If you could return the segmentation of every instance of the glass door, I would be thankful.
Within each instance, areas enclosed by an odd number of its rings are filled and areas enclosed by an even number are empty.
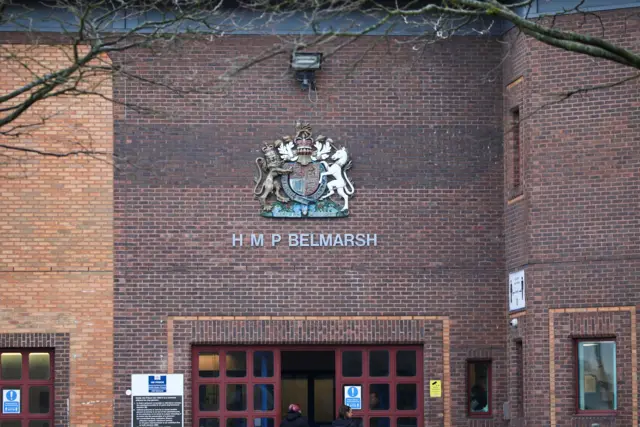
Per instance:
[[[309,427],[326,427],[330,426],[335,418],[335,380],[333,375],[307,373],[303,374],[287,375],[282,378],[282,403],[281,401],[282,417],[286,416],[289,403],[295,403],[299,405],[304,416],[308,417]]]
[[[312,379],[313,399],[314,403],[313,422],[317,427],[329,427],[335,418],[336,408],[334,407],[335,403],[335,380],[334,376],[328,377],[319,376]]]

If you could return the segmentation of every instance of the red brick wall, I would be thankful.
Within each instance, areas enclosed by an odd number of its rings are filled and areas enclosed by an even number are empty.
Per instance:
[[[2,233],[0,264],[0,282],[2,289],[0,304],[0,346],[55,347],[56,385],[56,423],[60,425],[85,426],[108,426],[112,424],[113,342],[113,170],[108,158],[75,157],[57,158],[0,150],[0,229]],[[58,97],[36,105],[15,124],[31,124],[49,116],[44,125],[25,128],[20,139],[8,138],[2,142],[53,152],[65,152],[83,147],[101,152],[113,150],[113,124],[112,103],[97,97],[71,98]],[[3,52],[12,52],[39,73],[68,64],[69,52],[65,46],[14,45],[3,45]],[[4,58],[0,63],[0,93],[5,93],[30,80],[31,76],[18,61]],[[111,96],[111,81],[91,80],[92,84],[106,96]]]
[[[523,334],[526,363],[525,405],[526,425],[538,426],[551,421],[551,426],[588,425],[575,416],[569,401],[576,398],[569,382],[575,379],[572,370],[574,363],[566,352],[573,340],[565,332],[566,324],[558,325],[555,338],[559,360],[554,374],[549,371],[549,310],[557,308],[582,308],[632,305],[638,302],[640,269],[640,227],[637,195],[640,189],[640,144],[640,117],[637,113],[638,81],[608,89],[575,96],[561,103],[553,103],[556,94],[583,87],[613,83],[633,74],[632,70],[606,62],[558,50],[522,38],[510,45],[509,58],[503,69],[505,85],[522,76],[520,84],[505,88],[505,120],[511,105],[522,102],[521,115],[526,118],[523,128],[525,163],[524,198],[508,205],[505,190],[505,234],[507,266],[510,271],[526,267],[527,311]],[[620,411],[615,425],[631,425],[633,407],[629,399],[634,393],[628,377],[632,374],[630,358],[622,347],[629,345],[631,332],[628,316],[614,321],[620,345],[618,351]],[[635,9],[601,13],[606,38],[638,51],[640,30]],[[566,28],[601,35],[600,22],[593,16],[574,15],[557,20],[556,24]],[[553,396],[549,396],[550,374],[558,384]],[[505,141],[505,172],[510,162],[508,145]],[[612,420],[595,418],[591,422],[609,426]],[[558,403],[550,416],[550,399]],[[515,40],[515,33],[510,33],[507,40]],[[596,313],[595,319],[605,315]],[[510,390],[514,390],[512,377]]]
[[[131,374],[167,369],[167,316],[448,316],[451,320],[451,385],[451,425],[499,425],[506,394],[505,304],[503,242],[501,118],[501,83],[496,68],[502,54],[498,42],[466,37],[430,45],[417,57],[408,45],[381,45],[349,76],[348,71],[372,39],[364,40],[329,58],[318,75],[318,103],[312,104],[287,72],[287,57],[278,57],[251,69],[217,95],[213,84],[224,65],[239,54],[251,56],[272,45],[274,39],[246,36],[193,47],[182,46],[181,53],[167,52],[155,58],[129,53],[126,58],[132,70],[191,89],[196,77],[210,93],[182,97],[133,82],[115,84],[116,95],[128,101],[153,106],[159,113],[152,118],[128,111],[116,119],[116,148],[140,167],[117,171],[115,191],[116,233],[116,425],[125,425],[130,405],[124,394]],[[349,218],[333,220],[275,220],[259,217],[259,206],[251,194],[255,158],[260,154],[261,142],[291,133],[298,117],[311,122],[315,135],[323,134],[348,147],[353,157],[352,177],[357,190]],[[366,248],[231,248],[231,235],[256,233],[339,232],[378,233],[378,246]],[[480,355],[494,358],[494,419],[477,423],[467,421],[465,389],[466,359]],[[361,342],[396,341],[398,331],[385,328],[352,337]],[[222,337],[208,336],[209,343]]]
[[[512,425],[626,425],[637,422],[637,362],[630,357],[637,343],[634,303],[638,303],[640,232],[638,201],[640,156],[637,81],[552,104],[553,93],[619,81],[633,72],[622,67],[546,47],[509,32],[504,49],[497,42],[465,37],[434,44],[418,54],[408,45],[386,44],[373,50],[355,70],[351,68],[371,39],[359,41],[328,59],[318,74],[318,100],[311,103],[286,70],[287,57],[268,60],[222,86],[217,78],[230,63],[265,51],[276,39],[243,35],[154,54],[133,51],[113,58],[146,77],[198,92],[187,96],[133,81],[116,80],[113,90],[117,98],[155,109],[154,116],[116,107],[116,148],[132,165],[118,170],[115,185],[116,292],[115,305],[116,424],[125,425],[130,409],[124,393],[132,373],[167,370],[170,347],[166,319],[177,316],[335,316],[383,318],[387,316],[446,316],[450,321],[451,392],[450,425],[499,425],[503,401],[516,402],[515,338],[524,340],[524,414],[512,412]],[[69,348],[69,370],[56,386],[69,395],[71,425],[109,425],[111,421],[112,343],[111,165],[84,159],[63,162],[21,155],[16,163],[3,164],[0,172],[13,179],[2,181],[3,253],[0,275],[10,291],[4,292],[2,342],[15,346],[41,332],[62,335],[60,348]],[[298,117],[310,121],[316,131],[347,145],[353,156],[357,194],[347,220],[279,221],[261,218],[251,192],[254,161],[262,142],[290,132]],[[574,417],[568,388],[573,379],[569,352],[580,313],[617,336],[620,410],[616,419]],[[32,133],[51,149],[67,149],[70,135],[108,151],[112,143],[112,105],[96,100],[74,107],[79,114],[54,121]],[[372,248],[231,248],[231,233],[326,232],[378,233],[379,246]],[[465,417],[465,359],[482,356],[494,358],[494,419],[472,422]],[[528,305],[517,330],[507,333],[504,315],[506,272],[526,268]],[[636,9],[602,13],[606,37],[639,51]],[[524,193],[514,201],[509,171],[512,167],[508,116],[513,106],[520,106]],[[593,17],[569,16],[556,23],[578,31],[601,32],[600,22]],[[382,328],[352,337],[363,342],[398,341],[397,330]],[[41,61],[65,61],[56,47],[31,50]],[[3,68],[2,91],[17,85],[25,76]],[[188,346],[193,338],[186,327],[176,344]],[[435,419],[448,409],[437,405],[426,412]],[[622,307],[621,312],[593,311],[594,307]],[[70,108],[58,99],[46,108]],[[312,342],[337,342],[329,334]],[[57,338],[37,341],[58,347]],[[495,73],[504,56],[502,75]],[[176,368],[188,371],[181,359]]]

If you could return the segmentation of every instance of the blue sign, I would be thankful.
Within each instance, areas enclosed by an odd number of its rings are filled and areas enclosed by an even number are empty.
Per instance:
[[[167,379],[166,375],[150,375],[148,378],[149,393],[167,393]]]
[[[361,386],[345,386],[345,396],[344,403],[352,409],[355,410],[362,410],[362,405]]]
[[[3,403],[2,414],[20,414],[21,408],[20,398],[20,394],[19,390],[3,390]]]

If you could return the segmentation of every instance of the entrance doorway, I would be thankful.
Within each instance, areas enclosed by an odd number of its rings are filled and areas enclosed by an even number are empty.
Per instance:
[[[347,397],[354,402],[352,390],[360,388],[360,399],[355,399],[354,418],[361,420],[361,427],[424,427],[423,369],[424,360],[421,346],[353,346],[312,346],[298,347],[276,346],[193,346],[192,351],[192,365],[191,386],[193,427],[278,427],[291,403],[297,403],[309,419],[310,427],[328,427],[336,416],[338,408]]]
[[[308,418],[310,427],[323,427],[330,426],[335,416],[336,411],[335,404],[335,351],[331,350],[303,351],[286,351],[281,351],[281,410],[284,417],[287,412],[289,404],[294,403],[299,405],[303,414]]]

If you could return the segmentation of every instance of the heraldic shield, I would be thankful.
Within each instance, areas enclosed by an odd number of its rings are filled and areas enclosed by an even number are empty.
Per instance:
[[[262,148],[264,156],[256,159],[258,175],[255,179],[254,196],[259,200],[261,207],[261,215],[267,217],[297,218],[304,217],[346,217],[349,213],[349,199],[354,195],[355,190],[347,174],[352,165],[345,147],[336,148],[331,139],[321,135],[314,139],[310,124],[297,122],[295,137],[285,136],[272,143],[267,141]]]

